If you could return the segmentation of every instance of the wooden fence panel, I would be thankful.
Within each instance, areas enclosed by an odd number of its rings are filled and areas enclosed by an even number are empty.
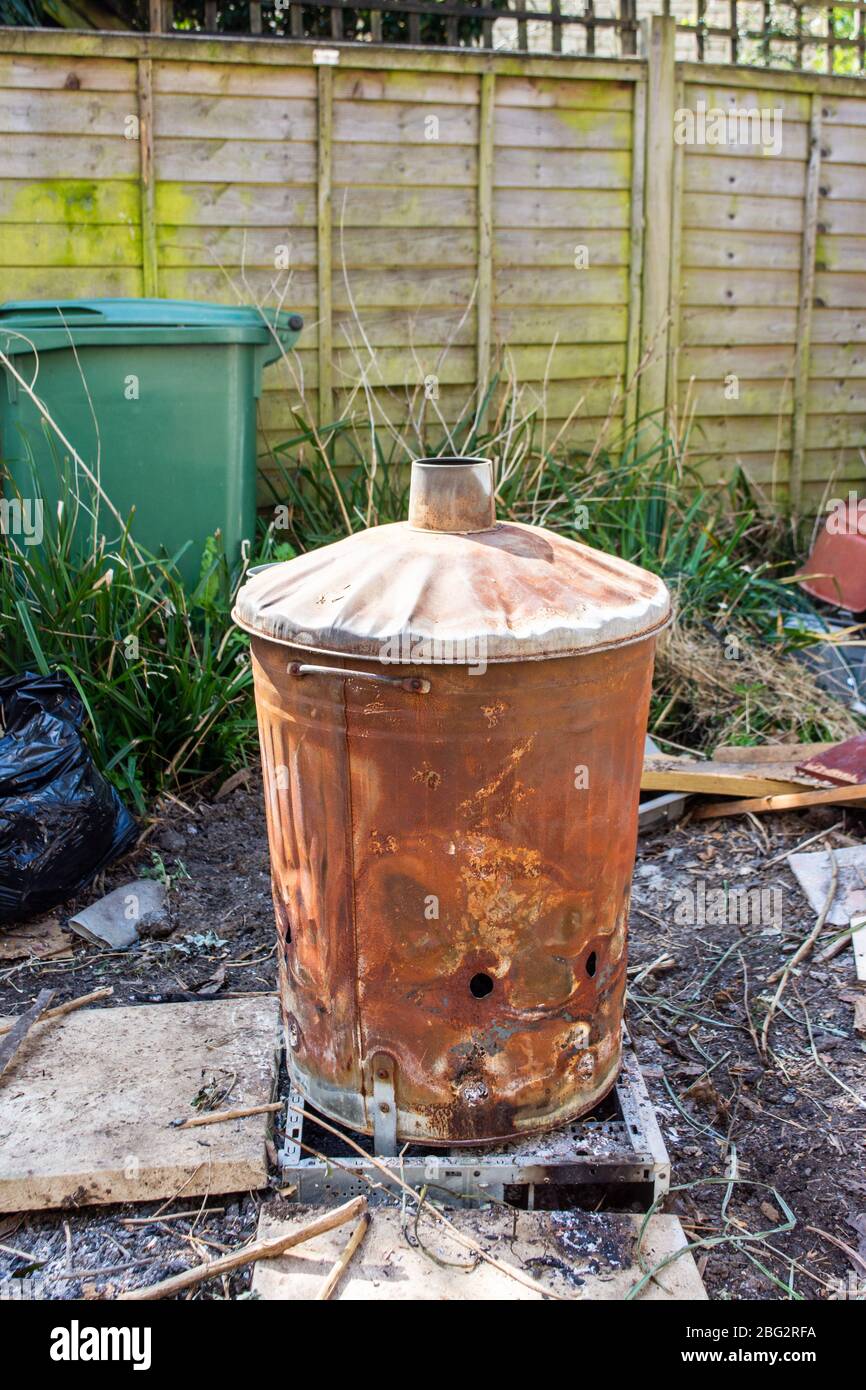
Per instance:
[[[260,414],[263,471],[275,474],[271,447],[296,431],[296,412],[322,426],[348,407],[363,418],[415,429],[417,449],[475,411],[496,366],[520,382],[523,412],[537,411],[560,449],[612,444],[638,413],[668,407],[693,420],[692,445],[709,479],[721,481],[740,465],[770,499],[810,509],[862,477],[866,421],[866,89],[856,80],[672,62],[672,20],[653,20],[646,61],[624,62],[341,47],[337,64],[318,63],[312,44],[6,32],[0,38],[0,298],[148,294],[298,308],[306,325],[295,354],[266,372]],[[714,113],[734,138],[710,139],[705,123]],[[488,421],[496,419],[502,385],[489,401]]]

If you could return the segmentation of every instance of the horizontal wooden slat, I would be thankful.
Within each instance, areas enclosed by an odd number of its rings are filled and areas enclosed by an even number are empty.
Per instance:
[[[723,379],[717,382],[699,381],[694,384],[689,395],[690,403],[697,416],[726,414],[747,416],[792,414],[792,380],[755,381],[739,378],[735,385]]]
[[[478,112],[475,106],[438,104],[422,99],[416,103],[387,101],[336,101],[333,108],[334,140],[356,144],[383,143],[387,145],[476,145],[478,140]]]
[[[681,343],[695,346],[712,345],[735,349],[738,345],[787,344],[797,342],[797,314],[794,308],[726,308],[721,306],[714,309],[704,307],[684,308],[681,317]]]
[[[4,90],[0,89],[0,131],[4,136],[9,133],[40,135],[125,137],[126,122],[137,114],[137,97],[126,91],[95,93],[91,92],[44,90],[36,91]],[[137,149],[136,138],[133,134],[131,142]]]
[[[816,248],[816,266],[817,270],[838,271],[848,271],[866,273],[866,234],[859,236],[820,235],[817,239]],[[864,209],[864,233],[866,233],[866,209]]]
[[[9,268],[0,270],[0,301],[8,299],[85,298],[112,296],[125,297],[138,297],[142,292],[142,279],[140,270],[126,267],[69,266],[65,267],[41,267]]]
[[[866,376],[832,379],[822,378],[813,374],[809,378],[807,397],[807,409],[817,415],[833,412],[840,412],[846,414],[857,413],[866,417]],[[866,435],[862,444],[866,449]]]
[[[866,376],[866,341],[860,343],[850,342],[835,344],[812,344],[810,352],[810,371],[817,378]]]
[[[767,198],[773,197],[800,198],[804,196],[806,166],[804,162],[775,158],[754,158],[733,156],[728,153],[706,157],[703,151],[697,153],[686,146],[684,164],[684,188],[687,193],[698,192],[757,195]]]
[[[630,200],[627,192],[598,189],[590,193],[573,190],[561,190],[551,189],[541,193],[526,189],[503,189],[493,189],[494,226],[498,228],[566,228],[581,231],[601,228],[624,229],[630,226]]]
[[[734,87],[709,84],[686,84],[684,91],[686,108],[696,111],[698,101],[705,103],[707,110],[738,111],[778,111],[782,113],[783,127],[789,123],[808,122],[810,117],[810,101],[809,96],[795,92],[771,91],[762,90],[760,84],[763,75],[756,74],[755,86],[751,87]]]
[[[701,381],[723,382],[731,373],[745,379],[762,380],[783,378],[794,373],[794,344],[785,347],[775,344],[771,346],[699,347],[681,347],[677,357],[679,380],[686,380],[692,376]]]
[[[125,139],[123,135],[98,137],[70,134],[53,136],[50,140],[39,134],[8,134],[3,137],[2,174],[4,178],[57,179],[112,179],[137,177],[139,168],[139,141]]]
[[[494,327],[501,341],[511,344],[530,345],[558,342],[575,343],[620,343],[625,341],[628,315],[625,307],[607,306],[577,308],[496,308],[494,315]]]
[[[507,159],[494,161],[493,176],[494,188],[589,189],[626,190],[630,184],[631,155],[625,151],[609,151],[589,150],[575,154],[570,151],[561,151],[512,149]]]
[[[496,79],[496,106],[528,107],[533,109],[546,108],[569,108],[628,111],[632,110],[633,92],[632,83],[611,81],[582,81],[569,78],[564,80],[510,76],[503,76]]]
[[[866,311],[853,309],[828,309],[819,306],[812,311],[812,344],[831,343],[835,344],[858,343],[866,343]]]
[[[395,67],[391,70],[385,67],[378,71],[348,70],[338,67],[334,73],[334,100],[406,102],[416,105],[425,102],[477,105],[479,93],[477,76],[443,70],[415,72]]]
[[[820,184],[822,199],[866,202],[866,163],[832,163],[822,164]]]
[[[1,53],[0,58],[0,88],[30,89],[103,92],[121,91],[135,94],[137,83],[136,66],[133,61],[100,57],[86,58],[43,55],[33,56],[23,53]]]
[[[558,108],[528,108],[497,105],[494,118],[494,145],[504,151],[511,147],[546,148],[553,150],[583,150],[587,149],[628,150],[631,146],[631,114],[626,111],[601,112]],[[500,159],[510,157],[503,152],[496,157]]]
[[[866,162],[866,133],[862,125],[831,125],[822,129],[822,163],[842,163],[863,166]]]
[[[120,266],[141,266],[141,241],[138,225],[70,225],[8,224],[0,235],[0,265],[25,267]]]
[[[583,264],[585,258],[588,271],[611,265],[626,266],[629,262],[629,239],[626,231],[590,231],[555,229],[540,230],[524,229],[505,229],[493,227],[494,262],[496,266],[533,267],[537,271],[550,267],[575,267],[576,262]]]
[[[866,203],[841,199],[831,200],[819,199],[818,230],[820,234],[862,234],[866,219]]]
[[[154,105],[154,129],[156,137],[216,140],[254,140],[270,142],[291,141],[314,142],[316,137],[317,104],[314,97],[298,98],[267,97],[259,95],[233,96],[220,94],[195,96],[168,92],[161,95]]]
[[[799,297],[799,279],[796,272],[787,270],[721,270],[685,268],[682,272],[681,287],[681,302],[686,306],[705,305],[739,306],[745,309],[761,306],[773,308],[797,304]]]
[[[60,179],[28,179],[0,178],[0,223],[34,223],[76,225],[137,224],[140,218],[140,194],[137,182]]]
[[[509,268],[497,268],[494,273],[493,286],[495,303],[501,307],[508,306],[625,305],[627,301],[627,273],[625,268],[597,268],[582,270],[547,269],[542,276],[535,267],[525,269]]]
[[[815,303],[825,307],[836,307],[848,309],[866,308],[866,273],[859,273],[836,271],[818,271],[815,276]]]
[[[219,264],[275,269],[287,249],[290,269],[314,269],[317,263],[317,238],[313,228],[281,227],[261,228],[181,226],[175,227],[160,225],[158,231],[159,261],[167,267],[212,267]],[[336,268],[391,270],[398,265],[427,266],[440,271],[446,268],[474,269],[476,262],[476,234],[470,229],[439,229],[421,237],[412,229],[389,229],[386,235],[378,234],[376,229],[349,227],[335,230],[333,256]]]
[[[223,63],[173,60],[153,62],[153,91],[158,94],[178,93],[198,95],[298,98],[316,99],[316,73],[314,68],[245,63]]]
[[[315,184],[298,187],[236,183],[230,185],[168,181],[155,184],[156,219],[162,224],[196,226],[274,226],[285,220],[292,228],[317,227]],[[475,188],[355,188],[339,190],[334,201],[333,221],[336,227],[388,228],[475,227],[477,223]]]
[[[469,305],[475,278],[472,271],[434,270],[428,268],[419,270],[354,271],[349,279],[352,298],[362,315],[369,308],[417,309],[421,314],[437,308]],[[280,276],[269,270],[247,268],[244,277],[248,295],[267,297],[276,278],[287,308],[310,310],[318,305],[317,278],[314,271],[300,270]],[[222,299],[226,298],[227,284],[223,268],[210,269],[200,268],[179,269],[165,268],[160,277],[164,295],[169,298]],[[333,286],[333,301],[336,308],[349,309],[351,305],[347,288],[341,275],[335,272]],[[236,284],[241,285],[241,268],[228,266],[226,269]]]
[[[806,429],[806,445],[810,448],[834,448],[847,447],[862,448],[866,435],[866,414],[842,413],[837,415],[829,414],[820,414],[814,411],[807,416]]]
[[[749,196],[691,192],[684,194],[682,202],[683,228],[688,229],[703,229],[718,236],[729,231],[772,233],[802,233],[802,202],[799,197],[793,198]]]
[[[807,124],[789,121],[775,125],[771,113],[763,127],[757,118],[743,128],[733,124],[724,131],[724,139],[716,143],[709,140],[702,144],[687,139],[684,147],[687,154],[694,158],[743,158],[759,160],[763,163],[774,160],[797,161],[806,160],[808,151],[809,129]]]
[[[795,233],[765,233],[730,231],[723,227],[713,232],[687,228],[683,233],[681,247],[681,263],[684,268],[755,270],[762,268],[777,270],[795,270],[799,268],[802,248],[802,236]]]
[[[821,104],[823,121],[829,129],[837,123],[858,126],[866,126],[866,98],[839,97],[831,94],[825,94],[822,98]]]

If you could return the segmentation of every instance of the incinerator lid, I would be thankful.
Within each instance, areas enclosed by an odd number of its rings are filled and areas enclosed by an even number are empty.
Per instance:
[[[364,530],[335,543],[257,572],[239,591],[233,618],[246,631],[313,652],[405,663],[424,660],[425,644],[432,643],[454,663],[498,662],[555,657],[620,645],[657,632],[670,620],[670,598],[664,583],[656,576],[628,562],[537,526],[495,520],[492,462],[478,459],[432,459],[413,462],[408,521]]]

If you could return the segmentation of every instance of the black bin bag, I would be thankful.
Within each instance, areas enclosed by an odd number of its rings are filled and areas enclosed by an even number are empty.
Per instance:
[[[96,873],[130,846],[136,835],[136,824],[113,788],[96,769],[81,732],[84,708],[72,682],[64,675],[26,674],[0,679],[0,924],[7,924],[49,910],[84,886]]]

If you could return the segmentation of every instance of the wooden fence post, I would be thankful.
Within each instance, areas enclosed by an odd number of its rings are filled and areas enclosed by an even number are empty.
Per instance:
[[[333,123],[333,67],[324,63],[317,70],[318,88],[317,235],[318,299],[318,422],[321,427],[333,422],[332,353],[333,341],[332,274],[332,145]]]
[[[641,360],[645,362],[639,385],[639,411],[641,416],[664,410],[666,394],[671,285],[672,207],[673,203],[675,84],[675,20],[668,16],[653,16],[647,23],[647,87],[644,242],[642,296]]]
[[[494,145],[495,75],[487,71],[480,78],[478,165],[477,251],[478,285],[476,303],[477,324],[476,377],[479,407],[478,426],[482,430],[486,427],[487,408],[480,409],[490,383],[492,323],[493,313],[493,273],[492,200]]]
[[[140,221],[142,272],[142,292],[144,297],[157,297],[159,293],[158,282],[158,260],[156,238],[155,200],[153,155],[153,118],[152,59],[144,58],[137,61],[139,142],[140,158],[139,186],[140,190]]]
[[[811,95],[809,157],[807,169],[801,258],[797,337],[793,398],[791,457],[789,476],[789,509],[796,513],[801,508],[809,378],[810,349],[814,295],[818,211],[820,188],[822,110],[822,94],[817,91]]]

